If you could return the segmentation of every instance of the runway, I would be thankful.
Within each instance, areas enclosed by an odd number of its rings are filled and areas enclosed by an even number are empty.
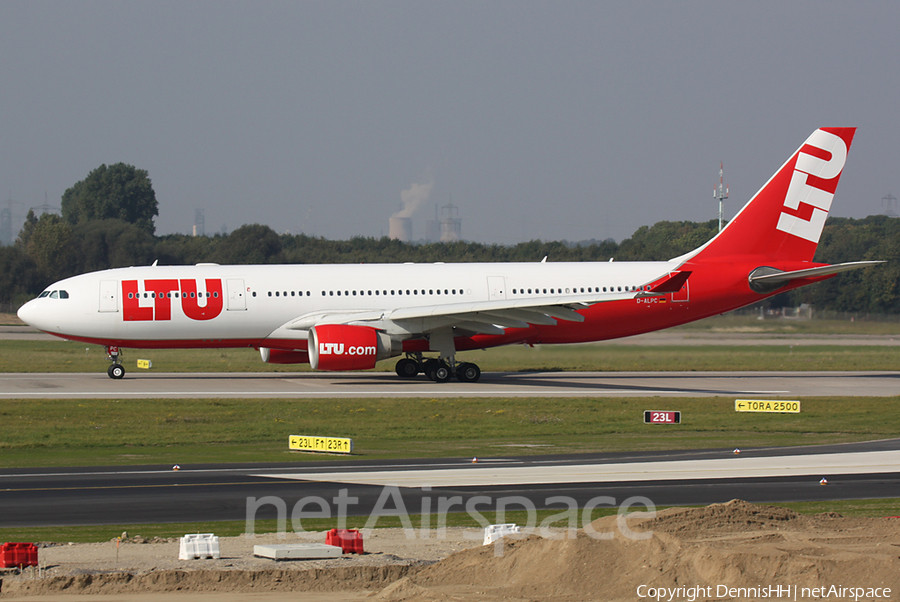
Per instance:
[[[131,467],[76,469],[25,469],[0,471],[0,527],[94,524],[121,524],[231,520],[245,521],[249,514],[255,519],[318,515],[371,516],[373,512],[439,513],[440,509],[456,512],[476,510],[483,513],[501,509],[554,508],[570,503],[582,507],[616,506],[636,496],[655,506],[716,503],[738,498],[761,503],[796,501],[895,497],[900,488],[900,439],[818,447],[745,450],[736,458],[731,450],[718,450],[485,458],[474,466],[469,459],[356,462],[314,462],[298,464],[245,465],[162,467]]]
[[[105,373],[0,374],[0,399],[157,398],[298,398],[457,397],[691,397],[740,396],[769,397],[861,396],[888,397],[900,394],[900,371],[862,372],[545,372],[541,373],[501,372],[484,373],[478,383],[433,383],[423,376],[409,381],[400,380],[395,374],[386,372],[348,373],[136,373],[117,381],[108,378]]]
[[[715,503],[737,498],[763,503],[794,501],[896,497],[900,487],[900,439],[834,446],[747,450],[737,457],[729,450],[482,458],[476,466],[469,459],[308,462],[285,464],[186,466],[176,472],[168,466],[138,467],[0,470],[0,527],[198,522],[202,521],[291,518],[294,512],[315,511],[362,516],[399,507],[411,513],[449,511],[462,512],[477,502],[477,512],[510,509],[559,507],[564,499],[580,507],[617,505],[636,496],[658,506]],[[896,396],[900,390],[900,372],[606,372],[484,373],[479,383],[434,383],[423,378],[402,382],[392,373],[177,373],[132,372],[118,382],[99,372],[82,374],[0,374],[0,399],[290,398],[294,399],[406,397],[733,397],[772,398]],[[610,344],[683,344],[715,344],[732,338],[656,333]],[[830,342],[842,345],[896,345],[892,337],[851,337]],[[741,345],[785,344],[768,337],[742,337]],[[822,344],[821,337],[792,340],[790,344]],[[17,338],[23,333],[0,333]]]

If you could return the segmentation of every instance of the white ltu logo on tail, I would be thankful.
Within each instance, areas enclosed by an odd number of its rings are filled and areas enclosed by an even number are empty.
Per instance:
[[[784,203],[785,207],[797,210],[802,203],[813,207],[811,218],[807,220],[782,212],[777,225],[777,229],[815,243],[819,241],[833,198],[833,194],[807,184],[807,179],[809,175],[826,180],[830,180],[840,175],[845,163],[848,148],[840,137],[822,130],[816,130],[805,143],[832,155],[828,161],[803,152],[799,153]]]

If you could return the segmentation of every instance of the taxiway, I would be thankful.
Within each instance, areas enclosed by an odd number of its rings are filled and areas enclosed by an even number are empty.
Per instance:
[[[110,380],[105,373],[78,373],[0,374],[0,399],[155,398],[290,398],[467,397],[637,397],[654,396],[677,397],[753,396],[770,397],[859,396],[886,397],[900,393],[900,372],[861,371],[857,372],[548,372],[542,373],[498,372],[484,373],[478,383],[433,383],[423,376],[404,382],[391,372],[341,373],[131,373],[122,380]]]
[[[717,450],[483,458],[474,466],[469,459],[309,462],[285,464],[182,466],[178,472],[163,466],[72,469],[7,469],[0,472],[0,527],[97,524],[168,523],[247,519],[249,507],[255,519],[275,519],[280,511],[289,522],[295,509],[337,517],[343,504],[346,515],[369,516],[380,507],[388,515],[401,506],[410,513],[437,512],[442,499],[450,511],[463,512],[476,503],[478,512],[522,509],[524,499],[535,508],[556,508],[563,497],[579,506],[617,505],[636,495],[656,505],[710,504],[738,498],[754,502],[772,503],[793,501],[895,497],[900,489],[900,439],[873,442],[796,448],[748,449],[736,457],[731,450]]]

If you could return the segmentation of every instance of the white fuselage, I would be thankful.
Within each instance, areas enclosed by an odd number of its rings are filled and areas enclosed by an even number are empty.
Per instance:
[[[68,299],[50,294],[30,301],[19,311],[24,320],[37,328],[67,338],[125,342],[133,346],[182,346],[191,340],[212,347],[217,341],[250,346],[265,346],[266,338],[306,340],[306,331],[283,328],[307,315],[353,312],[389,314],[397,309],[470,304],[495,300],[534,300],[557,304],[561,298],[594,303],[605,297],[611,300],[666,275],[674,266],[667,262],[604,262],[596,263],[359,264],[341,265],[220,265],[130,267],[90,273],[56,282],[48,291],[66,291]],[[206,296],[210,291],[206,281],[219,284],[222,298]],[[192,312],[212,307],[200,320],[190,316]],[[195,285],[198,298],[188,296],[186,284]],[[128,298],[130,288],[137,298]]]

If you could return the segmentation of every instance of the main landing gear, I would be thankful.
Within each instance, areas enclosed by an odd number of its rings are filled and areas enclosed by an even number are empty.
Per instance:
[[[116,346],[107,346],[106,348],[109,360],[112,362],[107,371],[109,377],[116,380],[124,378],[125,373],[124,366],[119,363],[120,349]]]
[[[452,355],[448,360],[431,358],[423,360],[421,354],[416,354],[416,357],[407,357],[398,361],[395,368],[396,372],[401,378],[408,379],[413,378],[421,372],[425,374],[430,380],[441,383],[449,381],[454,376],[461,382],[477,382],[481,375],[481,370],[476,364],[467,362],[457,363]]]

